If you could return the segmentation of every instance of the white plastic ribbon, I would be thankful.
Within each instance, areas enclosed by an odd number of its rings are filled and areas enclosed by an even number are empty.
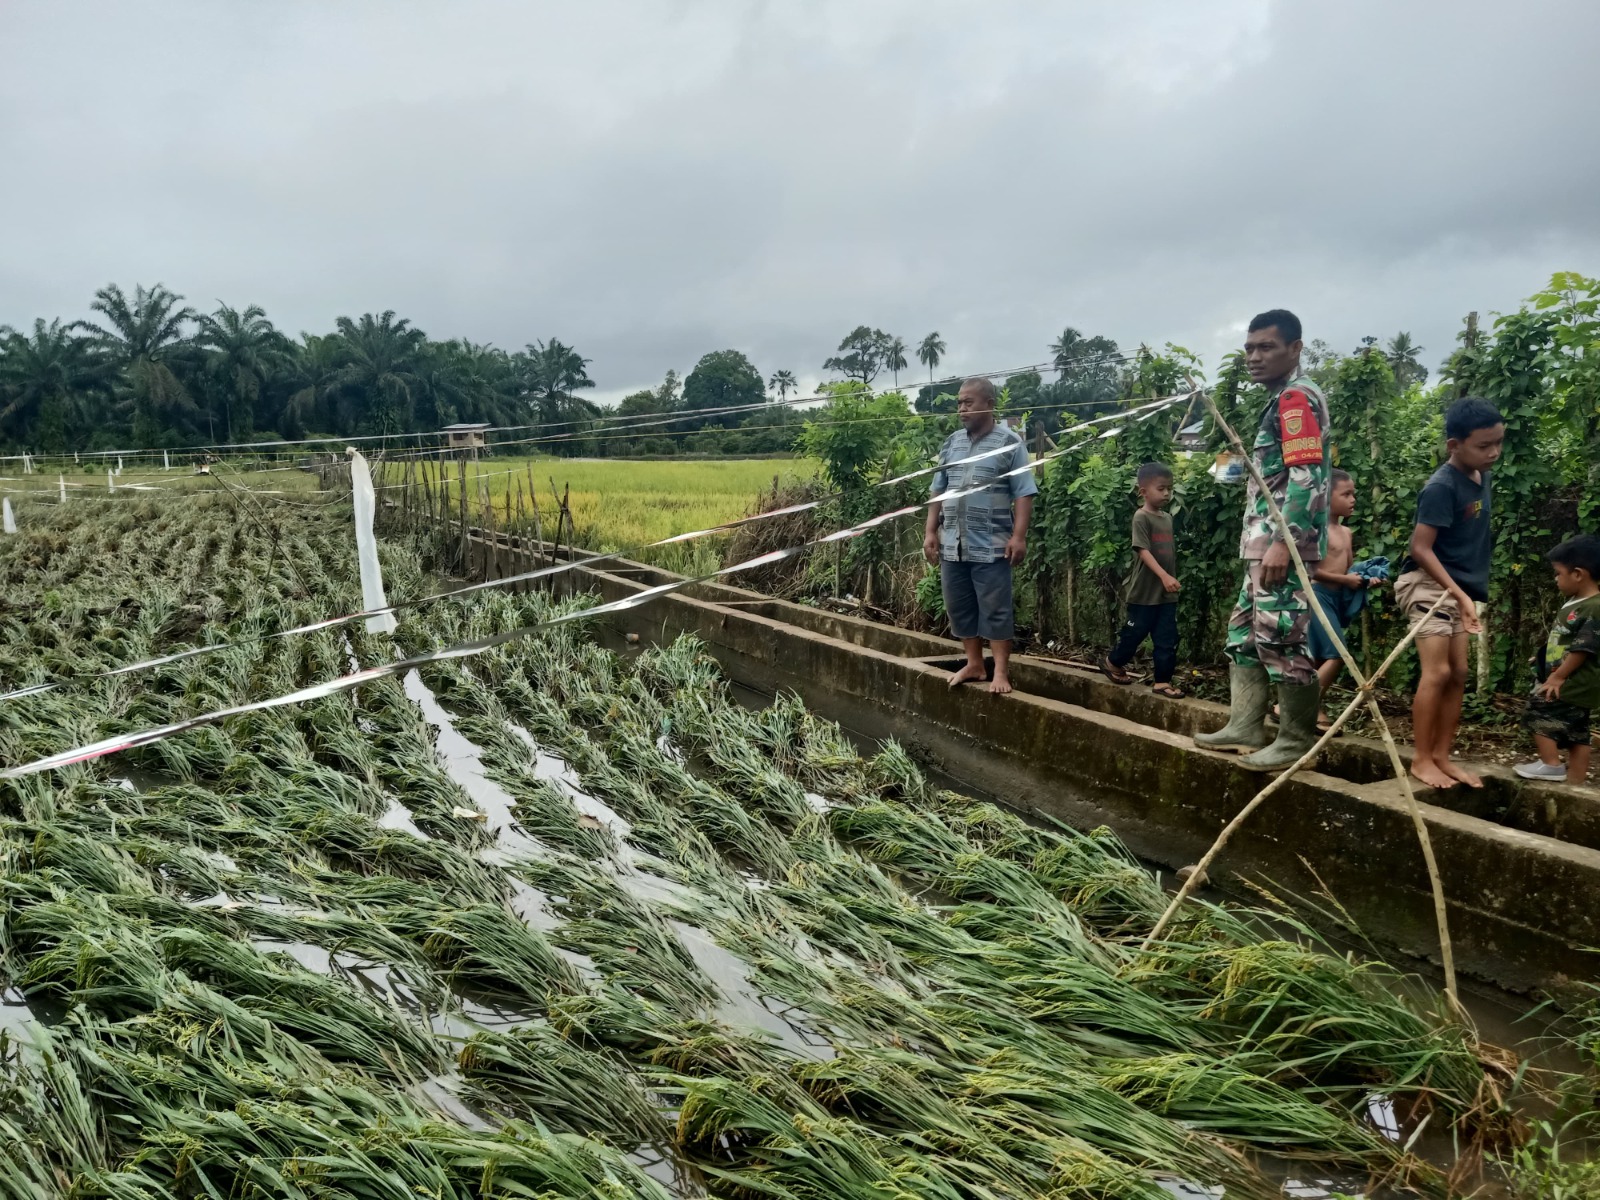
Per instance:
[[[350,449],[350,468],[357,548],[364,607],[369,610],[387,608],[374,530],[375,494],[368,463],[360,452]],[[366,618],[366,628],[369,633],[392,633],[396,627],[396,618],[391,610]]]
[[[113,471],[109,467],[107,472],[108,488],[108,492],[114,493],[116,489]]]
[[[14,534],[18,531],[13,511],[9,497],[3,497],[3,530],[5,534]]]
[[[58,475],[58,482],[60,502],[64,504],[66,500],[66,488],[64,480],[64,475]]]
[[[166,471],[170,469],[170,460],[168,451],[164,449],[163,452],[163,471]]]

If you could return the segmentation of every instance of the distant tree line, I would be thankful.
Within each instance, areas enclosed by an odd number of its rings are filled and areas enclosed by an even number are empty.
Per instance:
[[[392,311],[337,319],[333,331],[287,336],[257,305],[200,312],[162,284],[125,291],[114,283],[97,291],[88,321],[35,320],[31,332],[0,326],[0,450],[43,454],[136,447],[184,447],[310,437],[397,434],[465,422],[531,427],[516,437],[560,455],[774,454],[795,451],[806,415],[787,403],[801,397],[798,379],[790,369],[764,376],[745,354],[733,348],[706,353],[683,379],[672,370],[658,387],[632,392],[610,411],[581,395],[594,387],[587,358],[557,338],[533,341],[517,352],[461,339],[435,340]],[[1053,433],[1072,420],[1116,405],[1136,376],[1118,361],[1116,342],[1068,328],[1050,346],[1057,378],[1048,382],[1034,369],[1006,380],[1010,412],[1029,412],[1030,432]],[[822,370],[871,389],[887,378],[895,390],[913,355],[930,373],[912,402],[920,412],[953,412],[957,381],[933,379],[947,347],[939,332],[928,333],[913,349],[902,338],[862,324],[845,336]],[[1419,382],[1426,374],[1406,333],[1389,343],[1397,378]],[[1313,342],[1308,359],[1326,350]]]

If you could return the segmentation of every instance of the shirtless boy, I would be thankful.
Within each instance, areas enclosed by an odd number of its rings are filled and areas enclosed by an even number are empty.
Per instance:
[[[1356,490],[1352,477],[1343,470],[1336,469],[1331,472],[1327,553],[1313,573],[1313,588],[1324,611],[1336,627],[1337,639],[1331,638],[1314,615],[1309,630],[1309,646],[1317,664],[1317,671],[1323,702],[1318,718],[1319,729],[1324,730],[1331,724],[1325,703],[1328,690],[1344,668],[1340,650],[1344,645],[1344,630],[1361,609],[1368,589],[1382,584],[1382,579],[1351,572],[1353,561],[1352,533],[1346,522],[1355,512]]]

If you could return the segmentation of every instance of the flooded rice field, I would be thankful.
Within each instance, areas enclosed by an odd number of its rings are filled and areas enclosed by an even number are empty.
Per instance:
[[[338,695],[230,720],[99,761],[0,784],[4,898],[0,914],[0,1196],[924,1197],[1465,1195],[1525,1149],[1533,1114],[1563,1119],[1583,1081],[1534,1071],[1453,1016],[1428,982],[1327,947],[1287,916],[1195,903],[1149,953],[1138,946],[1166,901],[1160,881],[1107,834],[1044,829],[928,778],[896,744],[863,747],[791,698],[745,704],[690,641],[621,658],[597,647],[579,623]],[[185,644],[235,643],[213,655],[13,701],[0,708],[0,757],[7,764],[269,694],[538,619],[549,600],[492,593],[407,614],[393,638],[357,631],[261,641],[261,633],[358,606],[347,528],[331,515],[295,513],[241,528],[224,504],[149,505],[95,517],[72,515],[2,545],[4,688],[104,670]],[[383,547],[391,595],[426,590],[421,548],[396,541]]]

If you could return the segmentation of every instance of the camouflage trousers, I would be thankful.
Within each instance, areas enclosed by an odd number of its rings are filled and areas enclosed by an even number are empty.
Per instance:
[[[1272,682],[1309,683],[1316,679],[1315,664],[1308,643],[1310,623],[1313,618],[1307,596],[1291,569],[1286,581],[1274,588],[1264,588],[1260,582],[1261,563],[1250,562],[1235,608],[1229,618],[1226,642],[1227,653],[1236,664],[1244,666],[1259,664],[1266,669]]]

